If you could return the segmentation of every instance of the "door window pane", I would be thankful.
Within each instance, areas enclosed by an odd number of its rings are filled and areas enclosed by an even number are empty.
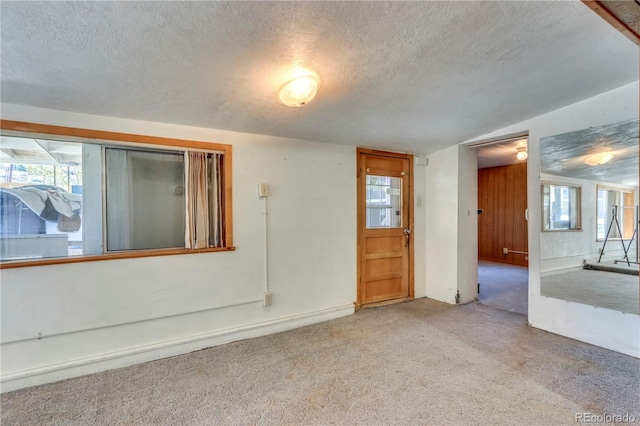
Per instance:
[[[185,247],[185,221],[184,154],[156,151],[139,151],[114,148],[106,148],[106,209],[107,251]]]
[[[402,228],[402,178],[383,176],[366,175],[366,228]]]

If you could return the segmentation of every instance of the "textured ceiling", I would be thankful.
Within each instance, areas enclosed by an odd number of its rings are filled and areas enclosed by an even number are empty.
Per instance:
[[[480,146],[476,148],[477,152],[478,166],[479,169],[509,165],[521,163],[524,160],[519,160],[515,157],[519,148],[526,148],[528,143],[527,139],[523,137],[523,139],[511,140],[503,142],[498,142],[486,145]]]
[[[638,48],[580,2],[73,2],[0,2],[1,7],[1,96],[3,102],[93,114],[174,123],[425,154],[638,80]],[[277,103],[277,91],[297,65],[316,70],[322,81],[317,99],[305,107],[292,109]]]
[[[639,179],[639,121],[636,119],[603,126],[593,127],[573,132],[541,138],[541,172],[554,175],[604,182],[613,183],[637,187]],[[591,166],[584,163],[586,156],[601,152],[613,152],[614,158],[603,165]]]

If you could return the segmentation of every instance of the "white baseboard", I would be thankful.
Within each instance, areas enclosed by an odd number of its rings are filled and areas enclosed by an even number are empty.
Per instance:
[[[1,375],[0,380],[0,392],[7,392],[27,387],[50,383],[70,378],[128,366],[183,354],[240,340],[262,336],[280,332],[349,315],[355,312],[355,304],[347,304],[331,308],[280,318],[273,320],[202,334],[165,342],[100,355]]]
[[[543,278],[564,273],[578,271],[584,269],[583,265],[579,265],[581,266],[576,266],[566,267],[550,270],[542,271],[541,274],[541,278]]]

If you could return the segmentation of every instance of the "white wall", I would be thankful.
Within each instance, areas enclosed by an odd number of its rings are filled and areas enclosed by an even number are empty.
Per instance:
[[[355,148],[274,137],[54,111],[14,105],[2,105],[3,119],[231,144],[233,148],[233,192],[234,240],[237,250],[230,252],[105,261],[1,270],[2,391],[156,359],[240,339],[274,332],[353,313],[356,296],[356,165]],[[257,197],[257,186],[261,181],[270,184],[269,273],[274,305],[264,308],[261,304],[264,270],[263,201]],[[424,230],[425,215],[423,206],[416,216],[416,295],[425,294]],[[416,194],[424,196],[424,168],[417,168]]]
[[[453,146],[430,155],[426,173],[427,193],[427,224],[426,228],[427,244],[426,248],[427,266],[427,297],[449,303],[456,303],[456,293],[460,291],[460,303],[472,302],[477,296],[477,256],[477,159],[474,152],[465,146]]]
[[[414,236],[414,298],[427,297],[427,280],[426,276],[427,272],[426,262],[427,256],[427,241],[426,237],[427,219],[426,180],[427,170],[425,158],[415,157],[414,162],[414,228],[413,232]]]
[[[459,160],[458,195],[458,230],[460,237],[457,241],[458,249],[458,287],[461,298],[460,303],[467,303],[475,300],[478,295],[478,275],[477,260],[478,234],[477,169],[477,151],[461,144],[458,148]]]
[[[545,174],[540,174],[541,180],[550,183],[575,185],[581,187],[581,231],[564,231],[540,232],[541,276],[564,272],[568,270],[582,268],[584,260],[591,261],[598,258],[604,241],[597,241],[597,215],[596,211],[597,189],[598,185],[604,185],[611,188],[630,189],[619,185],[574,178],[569,178]],[[617,240],[608,240],[602,260],[622,259],[624,255],[621,242]],[[635,260],[635,243],[633,245],[630,259]]]
[[[632,119],[637,119],[639,115],[639,84],[635,82],[574,104],[478,137],[465,143],[529,131],[528,160],[529,252],[529,322],[536,327],[640,358],[640,316],[585,305],[546,297],[540,295],[541,255],[540,233],[541,225],[541,214],[537,206],[541,206],[540,175],[540,139],[549,136]]]
[[[428,163],[426,176],[427,194],[427,222],[426,226],[427,244],[426,252],[427,266],[427,281],[426,295],[431,298],[453,304],[458,287],[457,267],[458,263],[458,199],[457,195],[458,181],[458,146],[453,146],[432,154],[428,158]]]

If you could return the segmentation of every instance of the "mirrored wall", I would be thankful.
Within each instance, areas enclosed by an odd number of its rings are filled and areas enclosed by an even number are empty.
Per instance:
[[[542,138],[540,142],[541,160],[540,190],[542,202],[539,208],[542,216],[541,249],[541,294],[545,296],[640,315],[640,296],[638,270],[638,245],[639,163],[638,159],[639,133],[639,120],[630,120]]]

